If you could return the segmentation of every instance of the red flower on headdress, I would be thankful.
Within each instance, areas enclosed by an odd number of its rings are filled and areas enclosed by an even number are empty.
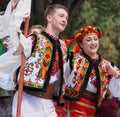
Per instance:
[[[102,32],[97,32],[98,38],[102,38]]]
[[[82,41],[83,37],[81,31],[82,33],[82,29],[80,32],[77,32],[73,35],[75,35],[74,38],[76,41]]]
[[[82,41],[83,40],[83,36],[81,35],[80,34],[77,38],[77,41]]]
[[[80,29],[80,31],[75,33],[74,38],[78,41],[82,41],[84,37],[85,36],[90,33],[96,33],[97,34],[98,38],[102,38],[102,32],[99,30],[101,29],[94,26],[87,26],[89,27],[84,27]]]

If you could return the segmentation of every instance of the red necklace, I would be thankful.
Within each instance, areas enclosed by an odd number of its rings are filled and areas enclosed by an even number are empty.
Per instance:
[[[58,38],[54,36],[47,31],[45,30],[46,33],[55,40],[58,40]]]

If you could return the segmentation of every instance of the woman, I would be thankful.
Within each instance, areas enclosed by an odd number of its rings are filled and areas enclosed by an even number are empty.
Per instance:
[[[117,68],[112,66],[110,62],[101,57],[98,53],[99,45],[99,39],[102,38],[102,32],[97,27],[93,26],[87,26],[89,27],[84,27],[80,29],[80,32],[75,33],[75,37],[74,40],[77,40],[81,48],[81,51],[75,54],[70,53],[69,57],[68,62],[65,67],[65,76],[66,80],[65,89],[63,97],[65,100],[65,112],[68,117],[81,117],[79,116],[86,117],[93,117],[96,115],[99,108],[106,92],[107,88],[109,88],[111,92],[112,92],[114,96],[120,96],[120,93],[117,94],[117,92],[120,88],[119,84],[120,80],[119,78],[120,76],[120,72]],[[109,82],[110,80],[110,84],[108,84]],[[108,79],[112,78],[111,79],[111,80]]]

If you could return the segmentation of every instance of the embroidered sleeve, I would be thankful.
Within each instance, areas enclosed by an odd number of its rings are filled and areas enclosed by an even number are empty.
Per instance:
[[[110,81],[109,88],[114,97],[120,97],[120,78],[112,78]]]
[[[118,71],[118,74],[116,75],[111,75],[111,78],[120,78],[120,72],[119,68],[118,68],[115,66],[114,65],[114,69]]]
[[[119,70],[119,74],[112,77],[119,78],[120,78],[120,72]]]
[[[111,78],[109,85],[109,88],[114,97],[120,97],[120,70],[115,66],[114,68],[118,70],[119,70],[119,71],[118,75],[114,76],[112,76],[112,80]]]

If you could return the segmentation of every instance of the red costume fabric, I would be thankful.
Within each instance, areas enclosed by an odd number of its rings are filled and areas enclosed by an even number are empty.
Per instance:
[[[119,108],[119,106],[115,98],[113,97],[112,99],[106,98],[103,100],[99,113],[99,117],[117,117],[117,113]]]
[[[56,100],[54,103],[57,115],[57,117],[63,117],[65,114],[64,109],[63,111],[64,107],[65,106],[58,106]]]
[[[80,98],[80,100],[76,101],[72,101],[70,104],[68,100],[65,104],[65,108],[64,109],[68,116],[69,115],[71,117],[81,117],[79,116],[86,117],[94,117],[95,111],[96,113],[95,102],[93,102],[85,98]]]

